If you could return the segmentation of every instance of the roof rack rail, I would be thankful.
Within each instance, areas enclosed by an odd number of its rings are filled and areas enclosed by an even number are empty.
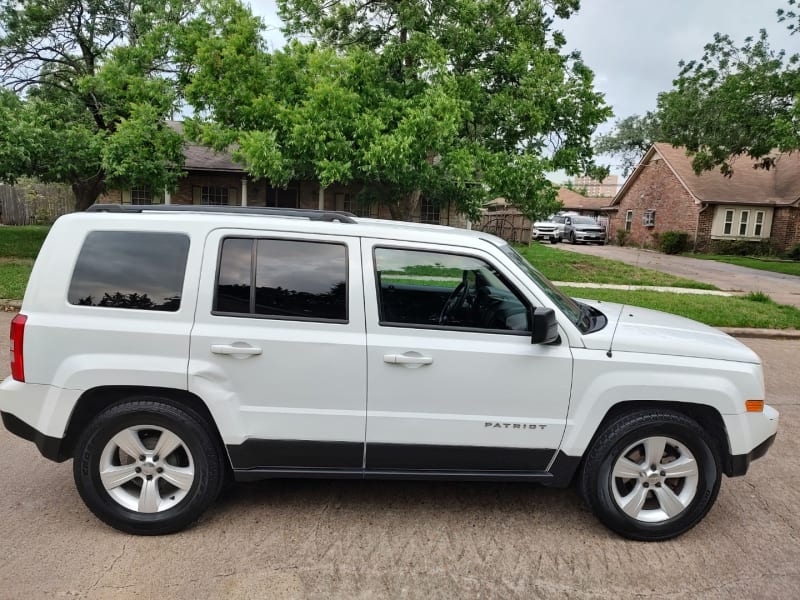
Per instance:
[[[87,208],[85,212],[131,213],[154,212],[184,212],[271,216],[304,218],[315,221],[350,223],[356,223],[353,213],[341,211],[330,211],[311,209],[293,209],[268,207],[201,205],[140,205],[102,204],[96,203]]]

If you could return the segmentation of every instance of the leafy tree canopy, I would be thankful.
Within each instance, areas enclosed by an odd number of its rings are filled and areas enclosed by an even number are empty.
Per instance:
[[[439,203],[453,202],[460,211],[475,216],[483,201],[502,195],[533,217],[551,213],[556,208],[555,191],[544,174],[562,168],[571,174],[604,174],[594,165],[590,138],[596,126],[610,116],[610,110],[593,87],[593,75],[577,55],[563,52],[564,36],[553,27],[555,17],[567,18],[578,6],[578,0],[445,0],[433,3],[422,0],[282,0],[278,2],[290,41],[284,49],[268,53],[260,37],[261,24],[236,2],[230,0],[209,8],[210,18],[192,27],[184,50],[197,64],[186,87],[186,97],[198,112],[187,130],[220,148],[236,142],[239,155],[252,174],[280,186],[301,177],[320,181],[322,186],[350,182],[362,185],[362,202],[383,201],[397,218],[408,218],[422,194]]]
[[[595,152],[617,156],[620,162],[619,166],[624,177],[631,173],[650,146],[661,139],[660,126],[657,115],[651,111],[641,116],[633,115],[616,121],[614,129],[611,133],[598,136],[595,143]]]
[[[168,41],[175,38],[193,10],[193,3],[178,0],[167,3],[156,0],[2,0],[0,8],[0,179],[13,182],[18,176],[34,176],[44,181],[70,184],[76,196],[76,208],[89,206],[108,186],[148,185],[155,189],[176,186],[182,162],[181,137],[164,123],[176,108],[179,97],[173,52]]]
[[[750,157],[759,166],[769,168],[774,162],[774,151],[789,152],[800,149],[800,73],[798,69],[798,55],[788,55],[782,50],[776,51],[770,47],[766,32],[762,30],[758,38],[749,38],[738,48],[728,35],[717,34],[712,42],[706,46],[704,55],[700,60],[684,63],[671,91],[661,94],[658,100],[658,114],[663,138],[677,146],[685,146],[693,158],[693,166],[697,172],[719,168],[724,174],[731,174],[734,160],[742,156]]]
[[[615,154],[621,157],[628,172],[652,141],[662,141],[686,147],[697,173],[718,168],[723,174],[731,175],[736,161],[763,168],[772,168],[778,154],[800,150],[800,55],[774,49],[770,45],[766,31],[762,30],[758,36],[748,38],[739,46],[728,35],[716,34],[700,59],[679,63],[680,71],[671,90],[659,95],[657,110],[642,117],[634,116],[618,121],[614,133],[598,138],[597,151]],[[800,13],[796,12],[797,0],[787,0],[788,8],[778,10],[778,17],[794,35],[800,24]]]

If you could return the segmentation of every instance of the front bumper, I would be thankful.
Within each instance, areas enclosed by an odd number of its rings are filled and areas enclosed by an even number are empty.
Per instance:
[[[751,451],[749,453],[729,456],[724,469],[725,474],[730,477],[745,475],[752,461],[764,456],[773,444],[777,434],[774,434],[767,439]]]
[[[723,465],[724,473],[730,477],[744,475],[747,471],[751,462],[765,455],[774,442],[777,432],[779,420],[779,412],[770,406],[765,404],[763,412],[754,412],[735,415],[723,415],[723,419],[728,435],[730,446],[730,451]]]
[[[601,233],[585,232],[576,231],[575,236],[577,240],[586,241],[593,241],[604,242],[606,241],[606,237],[605,233]]]

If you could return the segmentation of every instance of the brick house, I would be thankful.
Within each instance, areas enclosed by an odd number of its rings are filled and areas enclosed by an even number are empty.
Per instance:
[[[627,230],[629,242],[642,246],[655,245],[658,235],[667,231],[680,231],[688,233],[693,247],[700,251],[709,250],[715,240],[770,241],[776,250],[784,251],[800,243],[800,157],[797,153],[780,156],[771,170],[755,169],[743,158],[734,167],[734,174],[727,178],[717,171],[695,174],[684,148],[675,148],[668,144],[658,143],[650,148],[611,203],[610,235],[613,240],[619,230]]]
[[[289,208],[301,208],[348,211],[360,216],[391,219],[388,207],[383,205],[360,206],[356,201],[358,186],[332,185],[321,191],[318,183],[311,181],[296,181],[283,188],[275,188],[265,181],[252,179],[243,166],[234,161],[231,152],[217,152],[206,146],[185,141],[184,148],[184,165],[185,175],[179,182],[177,190],[172,193],[162,190],[154,190],[146,187],[110,190],[98,200],[104,203],[259,206]],[[454,206],[441,207],[423,197],[412,217],[412,221],[461,227],[467,226],[467,218],[456,212]],[[181,132],[181,123],[171,122],[171,126]]]

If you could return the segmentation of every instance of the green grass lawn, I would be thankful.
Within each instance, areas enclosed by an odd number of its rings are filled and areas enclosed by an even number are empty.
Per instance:
[[[48,226],[5,226],[0,228],[0,257],[9,258],[35,259],[42,244],[49,230]]]
[[[26,285],[31,272],[33,261],[29,259],[14,260],[0,259],[0,299],[20,299],[23,297]]]
[[[727,297],[692,294],[680,294],[649,291],[634,291],[576,288],[562,287],[563,292],[574,297],[607,301],[643,307],[683,316],[716,327],[733,327],[787,329],[800,329],[800,309],[767,301],[750,300],[745,297]]]
[[[790,261],[766,258],[717,255],[691,254],[685,254],[689,257],[707,260],[714,260],[740,266],[786,274],[800,276],[800,261]]]
[[[549,279],[562,282],[587,282],[632,285],[664,286],[700,289],[718,289],[713,285],[681,278],[649,269],[632,266],[612,260],[562,250],[538,243],[534,243],[527,247],[518,245],[517,250]]]

